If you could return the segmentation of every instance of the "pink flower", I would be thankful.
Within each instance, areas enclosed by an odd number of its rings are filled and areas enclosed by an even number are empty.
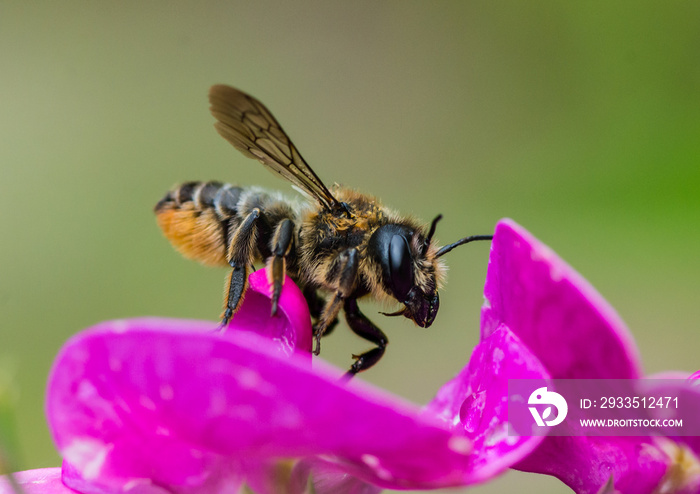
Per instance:
[[[508,333],[477,350],[478,358],[494,363],[493,351],[504,357],[498,365],[471,365],[426,410],[356,380],[348,383],[341,379],[342,373],[318,360],[310,363],[311,326],[304,298],[291,281],[287,279],[280,304],[281,317],[270,318],[269,288],[262,270],[250,277],[251,289],[241,310],[224,336],[213,332],[212,322],[159,319],[139,319],[105,322],[76,335],[63,347],[54,365],[48,385],[47,414],[56,445],[64,458],[63,481],[69,486],[84,492],[121,492],[136,488],[149,492],[155,488],[180,493],[229,492],[245,481],[259,493],[278,491],[274,473],[281,458],[304,459],[290,474],[289,492],[300,492],[311,472],[317,492],[378,492],[378,487],[402,489],[437,488],[485,481],[527,455],[543,438],[509,438],[502,432],[507,410],[507,374],[542,377],[543,369],[518,340]],[[472,420],[468,429],[452,419],[445,421],[445,411],[460,406],[473,379],[494,385],[483,406],[482,421]]]
[[[633,340],[623,322],[611,307],[584,279],[553,252],[514,222],[506,220],[497,224],[484,293],[486,301],[482,311],[481,332],[482,346],[496,337],[507,328],[532,352],[553,379],[639,379],[643,374],[639,356]],[[672,439],[653,437],[555,437],[549,436],[529,456],[514,465],[515,469],[552,475],[560,479],[578,493],[596,493],[613,477],[615,489],[623,493],[680,492],[700,492],[700,441],[695,437]]]
[[[280,303],[280,317],[270,318],[269,286],[262,270],[250,277],[251,288],[230,329],[223,335],[215,333],[211,322],[158,319],[135,319],[102,323],[73,337],[60,352],[48,383],[47,412],[54,439],[64,459],[62,482],[80,492],[197,493],[233,492],[245,482],[260,494],[277,492],[302,493],[310,474],[317,493],[371,494],[382,488],[423,489],[467,485],[487,480],[509,468],[554,475],[580,493],[611,492],[698,492],[700,442],[695,438],[609,437],[520,437],[508,435],[508,379],[543,379],[642,378],[641,364],[633,340],[617,314],[587,282],[547,248],[510,220],[497,224],[489,263],[481,325],[481,339],[464,370],[439,390],[434,400],[423,409],[359,381],[343,382],[342,372],[310,357],[311,329],[306,303],[298,289],[287,279]],[[41,471],[47,491],[30,484],[32,472],[22,473],[27,492],[74,492],[60,484],[56,470]],[[282,459],[296,460],[286,468]],[[12,492],[0,485],[0,493]]]

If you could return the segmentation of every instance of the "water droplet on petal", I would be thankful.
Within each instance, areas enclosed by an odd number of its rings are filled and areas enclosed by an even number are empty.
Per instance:
[[[478,391],[467,397],[460,408],[460,420],[466,432],[473,433],[478,429],[481,423],[486,399],[486,391]]]
[[[460,436],[454,436],[449,439],[448,444],[448,448],[455,452],[460,454],[467,455],[471,453],[473,448],[470,440],[464,437]]]

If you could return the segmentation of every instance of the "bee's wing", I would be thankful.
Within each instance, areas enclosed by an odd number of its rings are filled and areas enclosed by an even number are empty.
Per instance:
[[[334,209],[340,204],[331,194],[323,183],[305,161],[277,121],[266,107],[259,101],[253,97],[232,87],[224,85],[213,85],[209,92],[210,111],[217,120],[215,127],[219,134],[227,140],[237,149],[246,156],[257,160],[313,196],[327,209]]]

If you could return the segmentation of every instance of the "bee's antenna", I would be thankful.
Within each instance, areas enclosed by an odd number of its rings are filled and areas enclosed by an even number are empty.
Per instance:
[[[474,235],[467,237],[463,238],[453,243],[443,247],[436,253],[435,257],[438,258],[454,249],[459,246],[473,241],[488,240],[492,240],[494,235]]]
[[[438,222],[442,219],[442,215],[438,214],[432,222],[426,239],[426,243],[429,244],[436,230],[436,226]]]

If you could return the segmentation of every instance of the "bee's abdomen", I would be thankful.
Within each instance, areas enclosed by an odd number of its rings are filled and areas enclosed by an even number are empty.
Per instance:
[[[218,182],[186,182],[172,189],[155,207],[157,220],[166,237],[182,255],[208,265],[227,266],[227,251],[230,232],[240,223],[239,214],[239,202],[247,189]]]

